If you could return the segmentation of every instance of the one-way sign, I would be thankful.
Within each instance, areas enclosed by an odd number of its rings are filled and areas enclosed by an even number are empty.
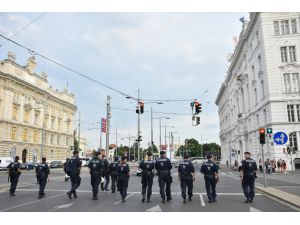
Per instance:
[[[286,142],[287,144],[288,138],[287,134],[283,133],[285,132],[278,132],[276,133],[275,133],[273,138],[275,143],[278,145],[284,145]]]

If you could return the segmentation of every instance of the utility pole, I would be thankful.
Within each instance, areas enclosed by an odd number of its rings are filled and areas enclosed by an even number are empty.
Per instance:
[[[159,118],[159,125],[160,129],[159,132],[160,130],[159,134],[159,138],[160,150],[161,152],[161,118]]]
[[[118,147],[117,138],[118,140],[117,136],[118,138],[117,128],[116,126],[116,147],[117,145],[116,150],[116,157],[118,153],[117,151]]]
[[[129,134],[129,139],[128,137],[129,141],[129,156],[128,160],[130,163],[130,132]]]
[[[78,150],[80,153],[80,133],[81,119],[80,110],[79,112],[79,117],[78,130]]]
[[[203,160],[203,148],[202,135],[201,136],[201,156]]]
[[[42,133],[41,148],[41,163],[42,161],[43,156],[43,152],[45,137],[45,120],[43,117],[42,126]],[[46,106],[47,96],[45,96],[44,107],[43,106],[44,112],[44,116],[45,118],[45,114]]]
[[[106,158],[109,154],[109,139],[110,123],[110,96],[107,96],[107,108],[106,123],[107,128],[106,131]]]
[[[153,155],[153,115],[152,106],[151,109],[151,152]]]
[[[137,142],[138,157],[138,162],[140,159],[140,137],[139,139],[140,135],[140,109],[139,107],[138,120],[137,134],[138,144]],[[138,88],[138,104],[140,104],[140,91]]]
[[[166,147],[167,145],[166,132],[166,128],[167,126],[165,124],[165,143]]]

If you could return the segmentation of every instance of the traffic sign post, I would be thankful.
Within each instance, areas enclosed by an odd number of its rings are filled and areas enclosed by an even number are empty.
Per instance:
[[[262,149],[262,156],[263,168],[263,172],[264,184],[264,188],[268,187],[267,186],[266,171],[265,163],[264,154],[263,144],[261,145]]]

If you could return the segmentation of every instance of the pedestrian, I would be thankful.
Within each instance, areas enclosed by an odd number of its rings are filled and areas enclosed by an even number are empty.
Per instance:
[[[276,162],[275,158],[272,162],[272,174],[275,174],[276,168]]]
[[[261,159],[259,159],[259,165],[260,173],[264,172],[263,171],[263,164]]]
[[[141,180],[142,186],[142,202],[145,202],[146,193],[147,191],[147,202],[151,202],[150,198],[152,194],[152,189],[154,174],[155,163],[152,159],[152,154],[151,152],[147,152],[147,160],[142,160],[139,166],[139,167],[142,171],[142,176]]]
[[[93,195],[92,200],[98,200],[98,196],[97,198],[99,186],[101,178],[102,161],[101,158],[100,152],[95,152],[95,154],[93,158],[90,161],[88,165],[88,167],[90,171],[91,179],[91,183]]]
[[[180,182],[182,194],[183,202],[185,204],[187,203],[186,196],[186,189],[188,189],[188,197],[189,195],[188,201],[190,202],[192,201],[193,191],[193,182],[195,179],[195,170],[193,164],[189,161],[189,157],[186,153],[186,155],[184,155],[184,161],[179,164],[178,171],[178,177]]]
[[[109,173],[108,166],[109,168],[109,163],[105,155],[102,155],[102,177],[105,178],[105,182],[103,183],[101,183],[101,190],[104,191],[110,191],[108,190],[109,180],[110,175]]]
[[[170,160],[166,157],[166,153],[165,151],[161,151],[160,154],[161,157],[155,161],[155,168],[157,171],[159,185],[161,198],[162,198],[162,203],[165,203],[165,199],[167,196],[167,200],[168,202],[172,200],[171,195],[171,188],[172,178],[171,173],[172,165]]]
[[[72,193],[75,199],[76,198],[78,197],[76,191],[76,190],[80,185],[81,181],[80,172],[82,163],[81,162],[79,158],[79,151],[75,150],[73,151],[73,155],[69,160],[67,166],[68,175],[70,176],[71,184],[71,189],[67,194],[70,199],[72,198]]]
[[[240,176],[241,178],[243,191],[246,198],[245,203],[252,203],[255,196],[254,184],[255,182],[257,167],[257,165],[255,160],[251,158],[251,153],[249,152],[245,152],[244,155],[245,159],[242,162],[242,167],[240,172]]]
[[[38,198],[43,198],[45,196],[44,189],[45,189],[50,171],[48,164],[46,163],[46,159],[44,156],[42,159],[42,163],[37,164],[36,169],[36,177],[38,181],[39,185],[39,189]]]
[[[281,171],[282,163],[282,159],[279,159],[277,162],[278,173],[279,172]]]
[[[67,170],[69,158],[66,158],[66,160],[63,166],[65,167],[63,167],[65,174],[65,182],[67,182],[70,178],[70,177],[67,172]]]
[[[226,161],[226,165],[228,168],[229,164],[229,161],[227,159]]]
[[[286,173],[286,163],[284,159],[282,162],[282,172],[285,173]]]
[[[200,172],[204,174],[205,184],[206,189],[208,198],[208,203],[212,203],[217,201],[216,198],[217,197],[216,190],[216,185],[219,179],[218,168],[219,168],[216,164],[212,159],[212,154],[208,154],[207,157],[207,161],[203,163],[201,167]]]
[[[117,191],[119,191],[118,180],[118,176],[117,167],[119,163],[119,159],[120,158],[116,157],[114,158],[114,162],[111,162],[109,166],[109,172],[111,176],[111,189],[112,193],[115,193],[116,189],[117,186]]]
[[[130,176],[130,169],[128,164],[127,163],[127,158],[124,156],[123,156],[121,161],[118,165],[117,167],[118,177],[118,184],[120,192],[122,199],[123,204],[125,201],[126,195],[127,197],[127,192],[128,184]]]
[[[19,177],[21,173],[21,164],[18,162],[20,157],[16,156],[14,162],[11,162],[7,167],[9,170],[9,178],[11,183],[10,190],[10,196],[15,196],[15,191],[18,183]]]

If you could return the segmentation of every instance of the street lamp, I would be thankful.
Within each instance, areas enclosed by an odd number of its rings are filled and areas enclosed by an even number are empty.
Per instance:
[[[159,136],[160,138],[159,137],[160,149],[161,151],[161,119],[170,119],[170,117],[163,117],[153,118],[152,116],[151,124],[153,124],[152,120],[155,119],[159,119],[159,129],[160,131]],[[153,135],[152,136],[152,140],[150,141],[153,141]],[[153,131],[151,132],[153,133]]]

